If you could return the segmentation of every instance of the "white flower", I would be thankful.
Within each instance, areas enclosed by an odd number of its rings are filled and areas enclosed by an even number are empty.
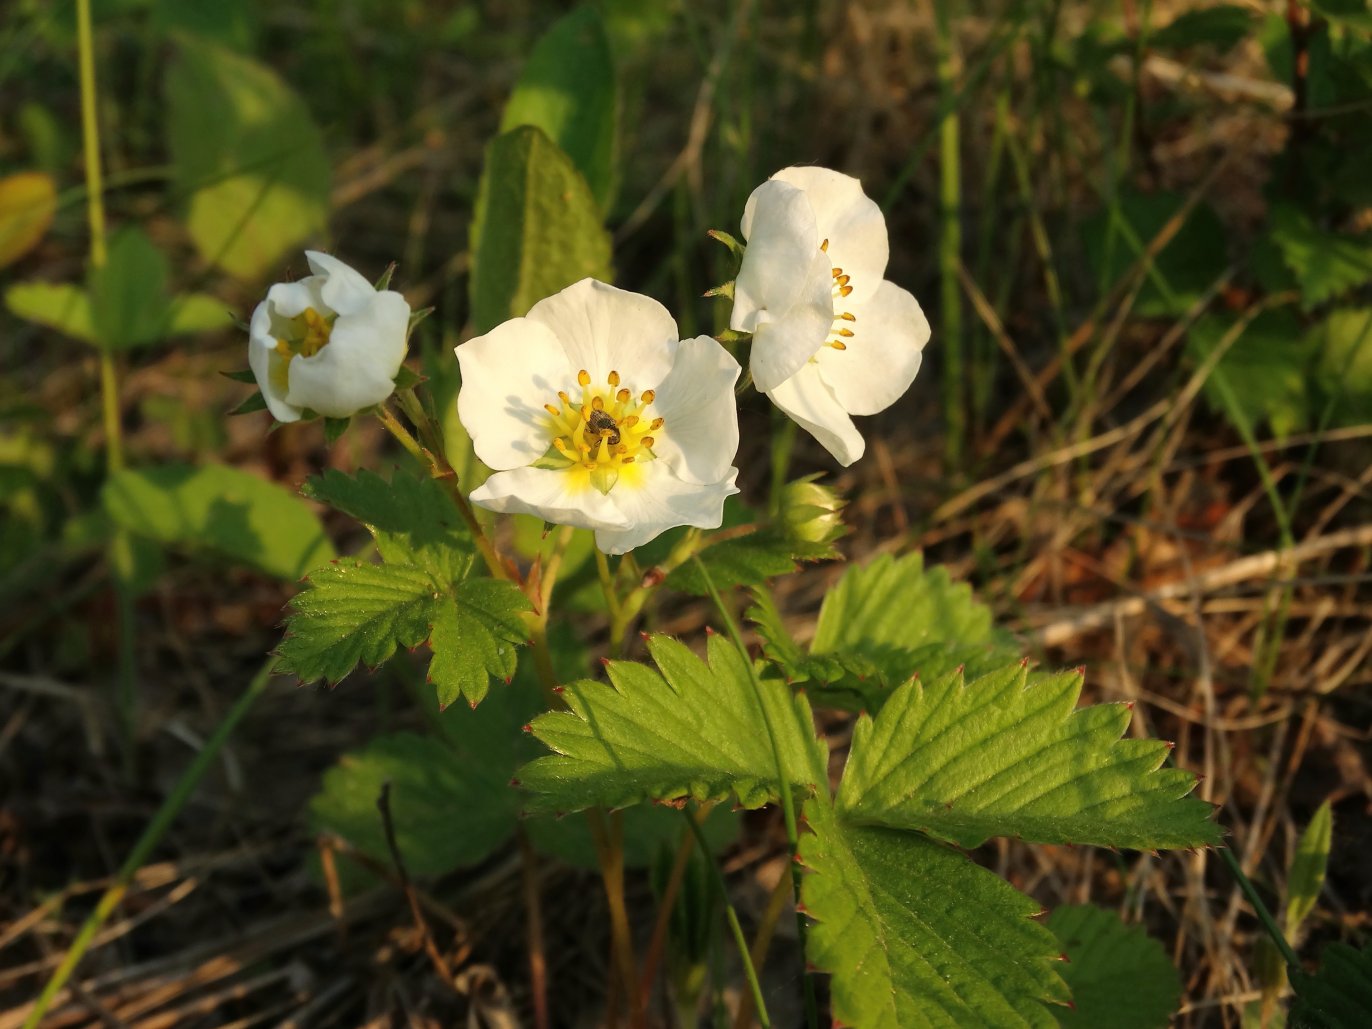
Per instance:
[[[534,305],[529,312],[455,348],[462,372],[457,411],[478,456],[496,472],[470,496],[473,503],[496,511],[534,514],[550,522],[595,529],[597,546],[607,554],[623,554],[674,526],[719,527],[725,498],[736,492],[733,462],[739,439],[733,387],[741,370],[736,360],[708,335],[680,341],[675,322],[663,306],[652,299],[585,278]]]
[[[274,284],[254,311],[250,324],[249,362],[271,414],[282,423],[298,420],[305,408],[327,417],[344,418],[388,398],[406,353],[410,308],[399,292],[376,290],[360,273],[328,254],[308,250],[306,255],[313,274],[296,282]]]
[[[889,252],[886,226],[879,207],[865,195],[857,179],[825,168],[795,167],[783,169],[753,192],[746,204],[741,227],[748,244],[736,282],[731,328],[753,333],[750,370],[756,387],[818,440],[844,466],[861,458],[866,444],[849,416],[873,414],[891,405],[908,389],[918,370],[931,329],[916,299],[908,292],[883,279]]]

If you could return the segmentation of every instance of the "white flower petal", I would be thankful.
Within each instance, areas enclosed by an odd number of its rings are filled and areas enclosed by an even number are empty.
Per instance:
[[[889,242],[884,218],[878,205],[866,196],[858,179],[827,168],[798,166],[784,169],[774,175],[772,181],[785,182],[802,190],[812,210],[819,240],[829,239],[827,254],[832,266],[840,268],[851,277],[853,291],[847,299],[852,303],[860,303],[875,292],[884,275],[889,256]]]
[[[806,294],[801,301],[783,309],[761,312],[755,325],[750,355],[750,371],[756,388],[765,393],[798,372],[827,340],[833,321],[829,263],[822,253],[816,251],[816,256],[801,284]]]
[[[347,417],[362,409],[384,401],[394,390],[394,379],[405,356],[409,306],[398,293],[372,291],[370,302],[350,315],[340,315],[333,326],[328,343],[313,356],[297,356],[290,362],[288,402],[329,417]]]
[[[653,299],[586,278],[535,304],[526,317],[551,329],[561,343],[573,372],[586,369],[595,383],[603,383],[611,370],[620,371],[625,385],[636,391],[656,387],[669,372],[679,337],[677,325],[665,307]]]
[[[830,267],[819,250],[821,240],[810,203],[801,189],[771,179],[754,190],[746,204],[741,226],[748,244],[735,283],[734,305],[729,326],[736,331],[754,332],[765,313],[777,319],[794,306],[808,304],[820,307],[832,318]],[[814,280],[816,261],[824,262],[818,291]]]
[[[865,452],[865,442],[847,413],[820,376],[818,365],[807,363],[797,374],[768,393],[769,398],[789,416],[821,443],[840,464],[847,466],[858,460]]]
[[[351,315],[364,308],[377,293],[372,284],[358,272],[332,255],[316,251],[306,251],[307,260],[313,272],[323,280],[320,291],[325,307],[339,315]]]
[[[577,391],[575,366],[571,365],[561,342],[545,323],[527,318],[516,318],[503,323],[487,334],[455,347],[463,381],[458,396],[458,415],[471,437],[477,456],[490,467],[499,471],[526,466],[544,455],[552,440],[544,404],[557,403],[558,390]]]
[[[733,389],[741,371],[739,364],[719,343],[707,335],[680,342],[673,369],[657,388],[653,411],[665,420],[653,453],[682,479],[698,483],[713,483],[722,479],[735,458],[739,440],[737,409]]]
[[[284,390],[277,385],[285,380],[284,360],[276,350],[276,338],[273,333],[270,301],[265,300],[257,305],[250,321],[249,346],[249,363],[270,413],[280,422],[292,422],[301,418],[301,410],[287,403]]]
[[[574,480],[566,471],[525,467],[495,473],[470,495],[471,503],[501,513],[518,513],[531,514],[553,523],[597,530],[625,528],[630,524],[628,518],[611,499],[593,488],[569,489]]]
[[[306,308],[313,308],[324,314],[326,309],[321,293],[324,280],[321,276],[312,276],[293,283],[277,283],[269,288],[266,299],[272,320],[272,332],[279,337],[285,335],[288,328],[285,323],[301,314]]]
[[[839,402],[850,414],[869,415],[885,409],[905,393],[920,368],[923,348],[930,338],[929,324],[914,295],[884,280],[871,299],[854,310],[856,321],[845,324],[854,334],[845,340],[846,351],[823,346],[816,356],[821,376]]]
[[[626,527],[618,529],[597,529],[596,544],[605,554],[622,554],[646,543],[670,528],[686,524],[707,529],[717,528],[722,524],[724,500],[738,491],[734,483],[738,470],[730,467],[723,481],[707,484],[689,483],[677,478],[659,462],[653,462],[655,474],[646,476],[640,488],[629,490],[612,490],[609,496],[626,519]]]

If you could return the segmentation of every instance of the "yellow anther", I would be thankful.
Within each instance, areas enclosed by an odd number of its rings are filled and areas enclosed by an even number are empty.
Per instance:
[[[842,269],[838,267],[833,267],[831,273],[831,278],[838,279],[843,273]]]
[[[828,345],[834,349],[841,351],[846,350],[847,348],[846,344],[838,340],[833,340]]]
[[[849,282],[851,277],[840,273],[836,278],[836,280],[840,286],[846,286]]]
[[[558,391],[558,397],[562,403],[568,406],[571,406],[571,402],[569,394],[565,391]]]
[[[591,412],[591,408],[587,405],[583,404],[580,409],[580,416],[583,422],[589,421]]]
[[[829,239],[825,238],[820,246],[821,251],[827,252],[827,249],[829,245]]]
[[[654,445],[655,441],[652,436],[644,436],[641,441],[641,445],[646,448],[650,448]]]
[[[277,339],[275,348],[276,352],[288,360],[294,355],[288,343],[285,339]]]
[[[612,387],[617,387],[620,382],[620,376],[618,372],[614,370],[611,370],[607,378],[608,384]]]
[[[660,417],[651,422],[649,427],[649,431],[659,431],[665,424],[665,420]]]
[[[628,429],[636,425],[641,419],[636,415],[628,415],[621,423],[621,428]]]
[[[627,444],[620,443],[615,449],[615,453],[621,455],[627,454],[628,450]]]
[[[590,385],[591,379],[590,375],[585,369],[581,369],[578,373],[578,381],[580,385],[584,387]]]
[[[633,456],[627,456],[623,458],[621,463],[625,464],[634,463],[635,459]]]
[[[560,409],[550,404],[544,404],[545,410],[555,417],[559,417],[561,413]]]
[[[854,336],[854,332],[852,330],[845,328],[841,328],[837,330],[837,335],[847,338],[850,338]]]
[[[631,392],[626,388],[624,389],[620,389],[616,395],[616,400],[622,404],[628,402],[631,398]]]
[[[640,399],[643,404],[651,404],[655,399],[655,391],[650,389],[645,391],[641,394]]]
[[[852,322],[856,321],[855,315],[850,312],[844,312],[838,315],[838,318],[847,321]]]
[[[597,396],[592,399],[591,406],[594,411],[603,411],[604,407],[604,401],[602,397]]]
[[[553,446],[561,453],[565,454],[568,450],[568,445],[565,439],[561,437],[555,437],[553,440]]]
[[[852,292],[853,288],[849,285],[843,285],[839,291],[840,295],[846,297]]]

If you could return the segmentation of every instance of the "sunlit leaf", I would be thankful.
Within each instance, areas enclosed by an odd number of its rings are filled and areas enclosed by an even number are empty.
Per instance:
[[[1372,236],[1351,236],[1318,228],[1303,212],[1289,205],[1279,205],[1272,210],[1272,238],[1280,249],[1287,264],[1298,280],[1305,307],[1313,307],[1372,280]]]
[[[1205,385],[1205,395],[1211,407],[1254,429],[1266,421],[1278,436],[1283,437],[1311,423],[1308,370],[1311,364],[1311,347],[1294,312],[1287,308],[1262,312],[1247,325],[1218,362]],[[1187,334],[1187,347],[1198,362],[1206,359],[1237,323],[1231,315],[1209,314],[1198,319]]]
[[[488,145],[472,227],[471,315],[477,332],[486,332],[505,320],[525,314],[534,303],[587,276],[609,281],[611,244],[594,197],[574,164],[541,130],[526,126],[497,137]]]
[[[485,698],[491,677],[509,682],[516,668],[518,646],[528,641],[529,630],[523,616],[530,608],[527,598],[513,583],[481,578],[459,583],[452,596],[435,605],[430,643],[433,655],[428,674],[436,689],[440,707],[445,708],[462,696],[474,707]]]
[[[1284,931],[1293,937],[1313,909],[1323,888],[1332,840],[1332,809],[1327,799],[1318,809],[1300,838],[1289,872],[1287,890],[1288,894]]]
[[[51,225],[56,209],[56,188],[52,177],[41,172],[22,172],[0,178],[0,268],[12,264],[39,243]]]
[[[596,806],[615,808],[648,801],[721,800],[733,794],[744,807],[757,807],[778,795],[778,772],[768,730],[770,720],[792,786],[814,786],[824,775],[824,748],[814,735],[808,704],[777,681],[763,682],[767,715],[758,707],[747,667],[734,647],[717,636],[710,636],[707,663],[667,636],[653,636],[647,645],[657,669],[629,661],[610,662],[607,667],[610,685],[585,680],[567,685],[562,696],[570,711],[543,714],[531,725],[535,735],[556,753],[521,768],[518,778],[534,794],[530,805],[534,810],[569,812]]]
[[[506,106],[499,129],[503,133],[524,125],[538,127],[567,154],[586,180],[602,211],[608,208],[616,179],[617,86],[613,55],[601,16],[593,6],[580,6],[557,21],[537,43]]]
[[[322,228],[328,212],[330,165],[321,137],[301,99],[271,69],[254,60],[186,33],[179,37],[177,53],[167,69],[165,86],[168,108],[167,131],[177,191],[190,197],[186,225],[201,256],[239,277],[253,279],[274,266],[286,251]]]
[[[915,680],[896,690],[875,718],[861,716],[854,727],[851,753],[835,804],[845,817],[866,824],[921,830],[968,848],[994,836],[1013,836],[1030,841],[1140,848],[1193,847],[1220,842],[1209,804],[1189,797],[1197,778],[1185,770],[1160,768],[1172,748],[1158,740],[1120,739],[1130,719],[1129,705],[1111,704],[1075,709],[1084,677],[1079,672],[1031,672],[1023,662],[969,682],[957,671],[927,685]]]
[[[165,544],[220,555],[284,579],[293,579],[334,557],[334,550],[312,509],[288,490],[248,473],[222,465],[201,466],[165,465],[117,472],[106,481],[102,495],[105,510],[116,523],[136,534]]]
[[[801,563],[832,559],[838,556],[838,551],[830,544],[786,539],[776,528],[765,528],[740,538],[731,539],[705,547],[699,555],[715,588],[721,590],[740,585],[754,585],[797,570]],[[672,571],[665,582],[674,589],[699,595],[708,594],[705,580],[695,562],[691,560]]]
[[[5,306],[16,316],[93,345],[98,345],[92,318],[90,301],[85,291],[75,284],[15,283],[5,290]]]
[[[872,1029],[975,1025],[1048,1027],[1055,1024],[1049,1005],[1066,1005],[1070,994],[1059,974],[1059,945],[1052,933],[1034,920],[1040,905],[968,858],[917,833],[863,825],[831,807],[825,795],[807,801],[803,812],[810,831],[802,837],[800,857],[806,868],[800,897],[813,923],[807,935],[807,959],[830,976],[832,1013],[835,1023]]]

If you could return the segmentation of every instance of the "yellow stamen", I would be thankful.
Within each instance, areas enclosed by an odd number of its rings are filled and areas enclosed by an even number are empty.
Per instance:
[[[608,384],[612,387],[617,387],[621,381],[619,373],[615,370],[611,370],[607,378]]]
[[[655,439],[651,436],[644,436],[641,441],[641,445],[646,448],[651,448],[655,443]]]
[[[584,387],[590,385],[591,379],[590,375],[585,369],[581,369],[578,373],[578,381],[580,385]]]
[[[834,341],[830,341],[828,345],[834,349],[841,351],[846,350],[847,348],[846,344],[841,341],[835,340]]]
[[[655,391],[650,389],[644,391],[640,396],[641,402],[646,405],[652,403],[655,399]]]
[[[842,269],[838,267],[833,267],[831,273],[831,278],[838,279],[843,274]]]
[[[545,410],[555,417],[559,417],[561,413],[560,409],[550,404],[544,404]]]
[[[653,420],[649,427],[649,431],[659,431],[665,424],[665,420],[659,417]]]
[[[620,389],[616,395],[617,401],[622,404],[628,402],[631,398],[631,392],[627,389]]]
[[[827,252],[827,249],[829,245],[829,239],[825,238],[820,246],[821,251]]]
[[[592,399],[591,407],[595,411],[603,411],[605,405],[604,404],[604,399],[598,396]]]
[[[852,330],[845,328],[841,328],[837,330],[837,335],[847,338],[850,338],[854,336],[854,332]]]
[[[839,291],[840,295],[844,297],[848,296],[853,290],[853,288],[849,285],[843,285]]]
[[[850,312],[843,312],[837,316],[844,321],[855,322],[856,320],[855,315]]]

